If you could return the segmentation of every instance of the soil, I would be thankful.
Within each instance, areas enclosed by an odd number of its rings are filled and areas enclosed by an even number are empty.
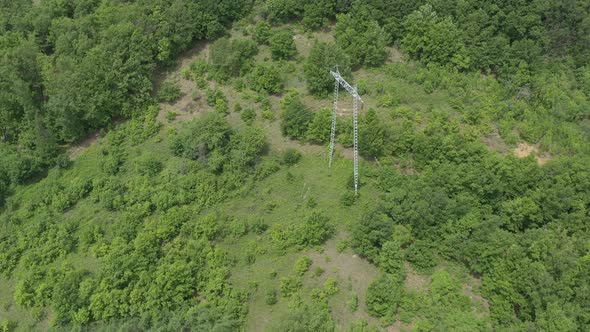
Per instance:
[[[522,158],[528,157],[529,155],[533,154],[538,164],[542,166],[547,162],[553,158],[545,153],[539,153],[539,148],[535,145],[530,145],[527,143],[523,142],[516,147],[513,152],[517,157]]]

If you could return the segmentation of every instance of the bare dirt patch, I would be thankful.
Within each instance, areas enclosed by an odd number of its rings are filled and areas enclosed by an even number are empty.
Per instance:
[[[531,145],[527,143],[523,142],[516,147],[513,152],[517,157],[522,158],[528,157],[531,153],[535,158],[539,165],[544,165],[547,161],[551,160],[551,156],[545,153],[539,153],[539,148],[535,145]]]
[[[479,289],[481,286],[481,280],[478,278],[470,277],[467,283],[462,284],[462,290],[463,294],[469,297],[473,304],[477,306],[476,315],[479,319],[489,315],[489,310],[490,306],[488,300],[479,294],[475,293],[475,289]]]
[[[404,262],[406,273],[406,278],[404,284],[405,288],[420,291],[427,291],[431,282],[431,277],[428,275],[422,275],[413,270],[409,263]]]
[[[84,152],[91,146],[96,143],[96,142],[100,137],[100,133],[101,132],[97,131],[91,134],[81,142],[75,145],[70,146],[68,150],[68,152],[70,159],[74,160]]]

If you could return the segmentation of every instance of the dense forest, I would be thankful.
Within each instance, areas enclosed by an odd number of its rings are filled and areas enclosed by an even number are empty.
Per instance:
[[[401,0],[138,0],[22,0],[0,2],[0,331],[111,331],[588,331],[590,324],[590,2],[579,0],[480,1]],[[352,189],[353,131],[349,96],[341,92],[335,164],[327,169],[334,83],[329,71],[337,66],[343,77],[357,85],[366,105],[359,117],[359,151],[362,158],[359,196]]]

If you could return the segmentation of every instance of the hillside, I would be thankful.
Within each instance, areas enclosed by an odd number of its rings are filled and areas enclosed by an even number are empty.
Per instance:
[[[584,331],[590,327],[590,148],[590,52],[586,46],[590,6],[581,1],[566,5],[544,3],[489,5],[481,1],[455,2],[420,1],[412,5],[398,1],[343,2],[339,1],[133,1],[43,1],[32,4],[2,4],[0,18],[0,122],[0,327],[1,331]],[[360,192],[354,196],[352,169],[352,99],[340,89],[334,165],[327,167],[334,83],[328,71],[336,67],[357,88],[365,103],[359,118]]]

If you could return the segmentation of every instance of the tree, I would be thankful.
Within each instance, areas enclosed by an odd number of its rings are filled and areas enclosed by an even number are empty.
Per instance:
[[[293,139],[305,139],[307,131],[313,115],[303,103],[297,94],[289,94],[283,99],[282,104],[283,110],[281,120],[281,130],[284,136],[287,136]]]
[[[234,134],[231,138],[230,145],[231,150],[230,163],[235,170],[241,170],[254,165],[258,157],[265,151],[267,144],[264,131],[262,128],[249,126]]]
[[[282,78],[278,69],[275,64],[262,64],[256,65],[253,70],[248,76],[248,82],[253,90],[258,92],[273,93],[278,93],[282,91],[283,85]]]
[[[258,53],[258,48],[255,42],[249,39],[241,39],[229,40],[229,38],[220,38],[211,45],[209,52],[209,59],[213,78],[221,82],[225,82],[231,77],[240,76],[245,69],[246,65],[251,58]]]
[[[359,152],[368,157],[378,157],[383,156],[386,136],[385,127],[382,121],[378,117],[374,109],[371,108],[361,119],[359,126]]]
[[[427,63],[432,62],[439,64],[451,64],[461,69],[465,69],[469,67],[469,60],[465,54],[465,48],[461,32],[449,17],[440,18],[430,5],[424,5],[412,14],[408,15],[404,22],[406,34],[402,41],[403,49],[412,57],[422,60]]]
[[[325,25],[329,22],[329,19],[333,18],[335,14],[335,2],[331,1],[316,1],[304,4],[304,14],[303,18],[301,22],[306,30],[315,30]]]
[[[297,50],[293,39],[294,35],[290,30],[280,30],[271,34],[269,41],[271,53],[274,60],[288,60],[292,58],[297,54]]]
[[[207,114],[192,121],[187,123],[183,129],[172,139],[171,144],[172,152],[177,155],[192,159],[205,161],[210,154],[215,151],[222,152],[227,146],[230,140],[230,136],[232,132],[226,120],[219,113],[207,113]]]
[[[329,142],[330,138],[331,129],[332,113],[329,109],[323,108],[318,112],[314,114],[313,119],[310,124],[307,134],[307,137],[310,141],[323,144]]]
[[[381,276],[370,284],[367,290],[366,300],[367,310],[372,316],[381,317],[387,316],[391,318],[397,311],[400,302],[403,295],[403,285],[398,278],[388,274],[386,274]]]
[[[336,44],[342,48],[350,57],[352,66],[366,65],[369,66],[378,66],[382,64],[388,56],[388,52],[386,48],[389,42],[389,36],[379,25],[376,21],[356,11],[346,14],[341,14],[337,15],[337,22],[335,28],[335,34]]]
[[[254,28],[254,36],[253,36],[255,41],[260,44],[267,45],[271,36],[272,33],[270,24],[267,21],[263,20],[259,20],[256,24]]]
[[[296,244],[302,245],[308,247],[319,245],[323,243],[333,235],[335,230],[328,217],[320,212],[314,211],[305,219],[303,223],[296,228],[295,239]]]
[[[182,95],[179,83],[176,81],[166,80],[162,85],[157,93],[157,97],[160,102],[166,102],[171,103],[177,101]]]
[[[393,241],[388,241],[382,246],[379,258],[379,265],[380,269],[387,273],[399,278],[403,281],[405,278],[405,272],[403,262],[403,254],[402,249],[400,243]]]
[[[307,59],[304,65],[304,72],[309,92],[318,96],[325,96],[334,91],[334,77],[330,74],[330,70],[334,70],[336,66],[343,77],[350,77],[350,58],[336,45],[316,41],[313,46]]]
[[[305,1],[293,0],[268,0],[265,4],[265,10],[268,16],[268,19],[272,21],[286,22],[287,21],[298,17],[302,14]]]
[[[394,230],[394,224],[391,218],[380,209],[377,209],[364,214],[357,223],[353,224],[351,234],[351,245],[353,249],[373,262],[377,262],[379,257],[380,250],[385,243],[390,240]]]

